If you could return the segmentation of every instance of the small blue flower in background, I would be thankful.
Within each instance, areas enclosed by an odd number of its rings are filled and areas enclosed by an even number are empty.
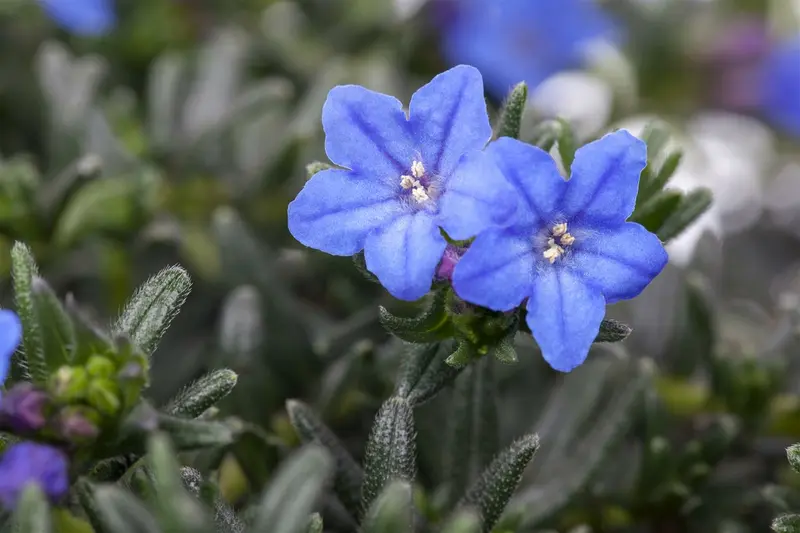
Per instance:
[[[312,177],[288,208],[288,227],[293,236],[304,245],[335,255],[348,256],[364,250],[366,266],[392,295],[403,300],[417,300],[428,291],[447,244],[440,227],[456,240],[468,239],[493,224],[501,224],[514,215],[517,203],[514,191],[482,150],[492,134],[487,113],[481,74],[470,66],[459,66],[437,76],[412,96],[407,117],[400,100],[353,85],[335,87],[330,91],[322,112],[326,152],[332,162],[344,168],[325,170]]]
[[[479,235],[456,266],[453,275],[453,288],[463,300],[498,311],[509,311],[519,306],[527,298],[527,322],[548,363],[556,370],[567,372],[581,364],[585,359],[605,314],[605,305],[637,296],[666,265],[668,257],[659,239],[640,225],[626,221],[634,209],[640,174],[646,164],[646,145],[627,132],[618,131],[578,149],[572,168],[572,178],[564,181],[549,154],[536,147],[508,138],[501,138],[486,148],[523,200],[514,224],[502,229],[490,229]]]
[[[524,81],[533,88],[551,75],[563,70],[582,66],[585,61],[585,46],[591,41],[599,39],[615,42],[619,40],[619,28],[603,10],[592,2],[583,0],[438,0],[443,37],[443,51],[451,63],[466,63],[477,67],[483,75],[489,90],[496,98],[502,99],[515,84]]]
[[[57,24],[66,30],[77,35],[86,36],[99,36],[107,33],[113,29],[116,24],[116,14],[113,0],[38,0],[48,16]]]
[[[56,502],[66,494],[69,488],[68,465],[68,459],[63,452],[50,446],[29,442],[22,442],[11,446],[0,456],[0,504],[7,509],[14,509],[25,488],[32,483],[36,483],[51,501]]]
[[[9,310],[0,310],[0,387],[6,379],[11,364],[11,360],[14,353],[22,338],[22,325],[17,315],[13,312]]]
[[[777,127],[791,135],[800,137],[800,34],[792,38],[775,44],[764,62],[761,81],[761,103],[763,112],[767,119]]]

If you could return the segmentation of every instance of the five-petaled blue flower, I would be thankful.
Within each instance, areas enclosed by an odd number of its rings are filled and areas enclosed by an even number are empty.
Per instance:
[[[15,508],[20,497],[27,486],[31,484],[37,484],[43,492],[51,501],[56,502],[66,494],[69,488],[68,463],[67,456],[61,451],[51,446],[30,442],[23,442],[10,446],[0,458],[0,504],[10,511]]]
[[[489,229],[478,236],[456,267],[452,279],[455,292],[466,301],[498,311],[508,311],[516,308],[527,298],[527,322],[548,363],[556,370],[568,372],[582,363],[599,331],[606,305],[637,296],[666,265],[668,257],[659,239],[640,225],[626,221],[634,209],[640,174],[646,163],[646,145],[625,131],[617,131],[579,149],[572,167],[572,178],[563,179],[550,155],[539,148],[508,138],[501,138],[486,148],[522,200],[515,223],[500,229]]]
[[[489,91],[498,99],[504,98],[515,84],[524,81],[531,87],[536,86],[546,78],[562,70],[580,67],[585,63],[586,45],[593,40],[619,41],[619,26],[599,7],[593,2],[582,0],[439,0],[438,4],[442,11],[443,39],[443,51],[451,62],[471,64],[478,68],[484,76]]]
[[[47,14],[54,22],[68,31],[77,35],[88,36],[98,36],[109,32],[116,25],[116,15],[113,0],[38,0]]]
[[[800,137],[800,34],[792,38],[776,44],[766,59],[763,66],[761,81],[762,108],[765,115],[773,124],[791,135]]]
[[[364,250],[366,266],[392,295],[403,300],[417,300],[428,291],[447,244],[440,227],[453,239],[466,239],[495,224],[503,224],[515,213],[514,191],[482,150],[492,135],[485,102],[481,75],[475,68],[461,65],[441,74],[411,96],[408,118],[401,103],[395,98],[352,85],[336,87],[330,91],[322,112],[326,153],[334,164],[345,168],[325,170],[314,175],[288,208],[288,227],[293,236],[304,245],[335,255],[348,256]]]

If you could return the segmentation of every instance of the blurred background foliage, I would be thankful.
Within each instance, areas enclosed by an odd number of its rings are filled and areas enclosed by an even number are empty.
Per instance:
[[[286,206],[304,184],[308,162],[325,159],[319,112],[329,89],[338,84],[361,84],[407,101],[412,91],[449,65],[442,40],[460,6],[457,0],[118,0],[118,26],[104,37],[77,37],[52,25],[34,2],[6,0],[0,9],[0,270],[5,305],[10,302],[9,252],[15,239],[29,243],[44,274],[61,298],[71,294],[104,321],[114,316],[134,288],[163,267],[180,262],[194,279],[194,290],[155,356],[150,395],[162,403],[185,383],[223,365],[240,374],[238,387],[221,405],[222,411],[257,423],[290,447],[298,442],[285,409],[286,399],[299,398],[309,404],[359,459],[375,413],[391,392],[404,350],[378,323],[378,305],[409,314],[414,307],[393,301],[346,260],[303,249],[286,232]],[[430,490],[417,503],[433,516],[450,497],[446,488],[470,482],[493,454],[524,433],[538,432],[543,444],[499,530],[764,532],[777,512],[800,508],[800,481],[789,474],[784,449],[800,437],[800,140],[774,127],[745,96],[756,64],[773,36],[800,32],[797,3],[790,0],[605,0],[600,5],[624,25],[628,37],[616,48],[598,47],[581,68],[532,82],[527,137],[532,137],[535,119],[552,115],[567,118],[582,142],[620,125],[640,132],[652,116],[663,118],[664,143],[684,154],[671,185],[683,191],[706,185],[716,194],[713,208],[670,248],[671,265],[640,298],[611,307],[611,314],[634,328],[626,343],[595,347],[588,363],[567,376],[550,371],[529,339],[518,338],[519,363],[509,367],[487,360],[495,380],[488,385],[467,369],[449,390],[417,411],[419,483]],[[242,465],[225,461],[219,483],[230,494],[243,494]],[[479,426],[491,442],[469,442]],[[458,455],[462,443],[472,446],[466,459]],[[489,109],[494,114],[501,102],[492,94]]]

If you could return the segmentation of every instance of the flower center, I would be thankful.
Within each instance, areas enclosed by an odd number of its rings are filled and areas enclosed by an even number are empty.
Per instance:
[[[544,250],[543,255],[552,264],[565,253],[565,249],[572,245],[576,239],[568,232],[568,224],[565,222],[554,225],[550,231],[550,236],[547,241],[548,248]]]
[[[427,182],[425,168],[422,162],[415,160],[411,166],[411,175],[402,175],[400,178],[400,184],[403,189],[410,192],[411,197],[417,204],[423,204],[431,200],[431,194],[430,185],[426,186]]]

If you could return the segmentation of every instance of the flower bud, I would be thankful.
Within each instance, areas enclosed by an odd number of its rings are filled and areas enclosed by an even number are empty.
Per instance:
[[[113,381],[107,380],[93,380],[89,386],[87,397],[89,404],[104,415],[111,416],[117,414],[121,406],[119,395],[119,388]]]
[[[0,424],[16,433],[25,434],[37,431],[44,427],[46,423],[46,416],[45,412],[49,402],[47,394],[30,383],[18,383],[4,396],[0,411]]]
[[[86,365],[86,369],[90,377],[95,378],[107,379],[112,377],[116,370],[114,363],[105,357],[95,355],[90,357]]]
[[[66,407],[59,415],[57,424],[59,433],[62,438],[73,443],[83,443],[92,441],[99,435],[100,431],[97,424],[99,423],[99,414],[90,408],[82,407]]]
[[[76,367],[62,366],[51,379],[50,387],[52,392],[55,397],[63,401],[73,401],[85,398],[89,383],[89,377],[87,372],[84,368]]]

